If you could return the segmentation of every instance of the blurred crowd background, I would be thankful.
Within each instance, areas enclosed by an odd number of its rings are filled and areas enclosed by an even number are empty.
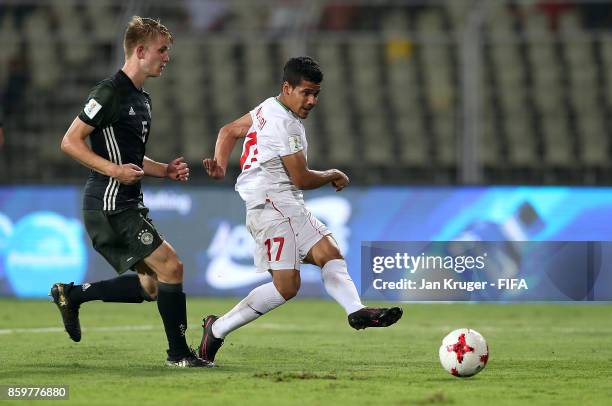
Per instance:
[[[147,155],[162,162],[183,154],[192,166],[192,179],[204,181],[201,159],[212,154],[218,129],[279,91],[282,64],[291,56],[309,54],[321,63],[325,76],[317,110],[305,121],[309,142],[309,160],[311,168],[345,168],[356,184],[416,184],[441,185],[500,184],[537,184],[608,185],[612,179],[612,34],[612,2],[603,0],[576,1],[516,0],[347,0],[181,0],[0,0],[0,89],[4,136],[0,154],[0,184],[83,183],[86,170],[61,153],[58,146],[66,128],[84,105],[90,87],[119,69],[123,62],[122,38],[125,25],[133,14],[158,18],[175,34],[170,62],[162,78],[147,81],[146,89],[153,97],[153,122]],[[239,147],[235,148],[232,172],[237,173]]]

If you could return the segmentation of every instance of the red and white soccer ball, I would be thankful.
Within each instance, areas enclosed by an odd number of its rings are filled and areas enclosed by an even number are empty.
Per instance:
[[[439,350],[440,361],[444,369],[454,376],[461,377],[469,377],[474,375],[481,371],[487,364],[489,355],[488,346],[483,336],[474,330],[465,328],[452,331],[443,340]]]

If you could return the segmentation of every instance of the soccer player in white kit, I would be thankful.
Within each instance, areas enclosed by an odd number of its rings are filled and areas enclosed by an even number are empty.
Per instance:
[[[281,91],[278,96],[268,98],[250,112],[221,128],[216,144],[214,158],[203,160],[208,175],[216,179],[224,178],[230,155],[237,140],[245,137],[240,163],[242,171],[237,180],[235,187],[246,204],[246,224],[256,243],[255,263],[259,272],[270,271],[273,280],[254,289],[232,309],[221,317],[210,315],[203,319],[203,336],[199,349],[199,357],[212,362],[226,335],[279,306],[296,295],[300,286],[300,264],[304,262],[316,265],[321,268],[323,284],[328,294],[340,304],[347,313],[350,326],[356,329],[371,327],[387,327],[398,321],[402,315],[402,308],[369,308],[362,304],[355,286],[348,272],[346,263],[335,241],[324,224],[311,214],[305,207],[302,190],[314,189],[330,183],[339,192],[350,183],[347,175],[336,169],[317,171],[309,169],[307,163],[307,141],[302,119],[306,119],[317,102],[323,76],[318,64],[308,56],[289,59],[284,68]]]

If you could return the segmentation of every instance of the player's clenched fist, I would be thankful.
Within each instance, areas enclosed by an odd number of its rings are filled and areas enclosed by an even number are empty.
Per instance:
[[[115,173],[112,177],[118,180],[121,184],[130,185],[138,182],[144,175],[144,171],[140,167],[136,165],[131,163],[126,163],[128,164],[117,165]]]
[[[217,163],[216,159],[207,158],[203,160],[203,164],[208,175],[215,179],[220,179],[224,178],[225,174],[225,169]]]
[[[184,161],[184,157],[179,157],[168,163],[166,170],[166,176],[172,180],[183,181],[187,181],[189,177],[189,171],[188,164]]]
[[[348,185],[350,181],[347,175],[341,171],[337,170],[338,169],[333,169],[334,175],[337,176],[333,179],[331,183],[336,189],[336,191],[340,191],[346,187]]]

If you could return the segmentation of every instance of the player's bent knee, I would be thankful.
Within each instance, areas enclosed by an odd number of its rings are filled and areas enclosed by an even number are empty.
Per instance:
[[[184,267],[182,262],[177,258],[175,264],[175,275],[181,280],[183,280]]]
[[[183,280],[183,269],[182,265],[180,266],[179,267],[178,265],[173,267],[170,273],[171,278],[177,282],[178,283],[182,282]]]
[[[329,262],[333,260],[344,260],[344,258],[338,249],[336,252],[332,252],[328,255],[321,259],[321,265],[319,266],[323,267]]]
[[[343,260],[344,258],[337,244],[331,235],[328,235],[324,237],[312,248],[307,257],[310,263],[312,263],[322,268],[328,261],[339,259]]]
[[[287,301],[295,297],[297,294],[299,290],[299,286],[294,286],[290,287],[283,287],[279,289],[277,286],[277,289],[283,298]]]
[[[326,263],[332,260],[344,260],[344,258],[343,256],[339,250],[335,250],[335,251],[329,254],[325,259],[325,263]]]
[[[300,284],[299,280],[295,280],[290,282],[284,281],[284,283],[275,283],[275,287],[282,297],[287,301],[291,299],[296,296],[300,288]]]
[[[290,300],[292,298],[296,296],[300,288],[301,282],[299,271],[295,270],[282,270],[280,271],[273,271],[272,273],[274,286],[282,297],[286,300]]]
[[[179,283],[183,281],[183,263],[175,255],[173,257],[167,260],[164,265],[165,269],[165,275],[166,279],[170,279],[170,281],[175,283]]]

